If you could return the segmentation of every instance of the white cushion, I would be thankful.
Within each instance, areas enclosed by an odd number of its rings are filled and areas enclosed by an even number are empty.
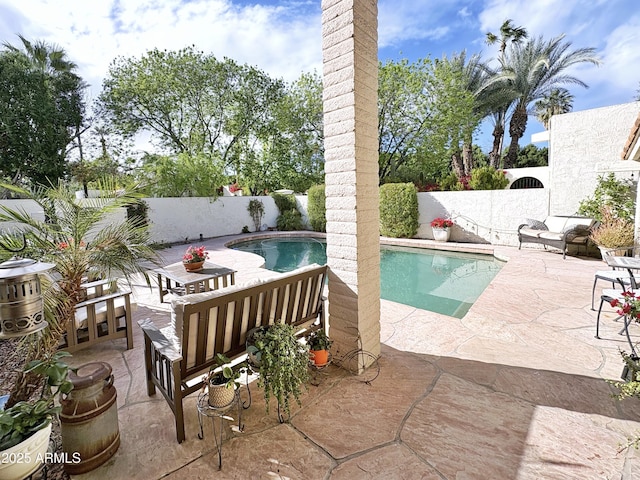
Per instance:
[[[88,319],[87,307],[81,307],[75,310],[76,329],[87,328],[87,317]],[[101,323],[106,321],[107,317],[107,302],[101,302],[94,304],[96,315],[96,323]],[[118,297],[114,299],[115,318],[124,316],[126,312],[125,307],[125,297]],[[137,306],[135,302],[130,302],[132,313],[133,313]]]
[[[550,216],[545,219],[544,222],[550,232],[562,232],[564,228],[567,221],[566,217],[560,217]]]

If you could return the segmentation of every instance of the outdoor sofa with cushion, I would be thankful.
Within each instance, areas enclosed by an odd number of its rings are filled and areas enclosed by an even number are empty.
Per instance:
[[[527,219],[525,224],[521,224],[518,228],[519,250],[521,247],[522,243],[535,243],[554,247],[562,250],[564,259],[569,245],[583,245],[586,247],[589,240],[589,235],[598,222],[594,219],[586,217],[576,216],[549,216],[542,222],[530,219]]]
[[[268,280],[256,280],[203,293],[191,294],[172,299],[171,325],[160,330],[148,319],[138,322],[144,333],[146,378],[148,395],[153,395],[159,388],[174,414],[177,440],[180,444],[185,439],[183,398],[201,389],[203,385],[202,377],[216,362],[216,354],[220,353],[233,360],[246,354],[246,336],[251,329],[279,322],[293,325],[301,337],[317,329],[324,328],[323,291],[328,266],[310,265]]]

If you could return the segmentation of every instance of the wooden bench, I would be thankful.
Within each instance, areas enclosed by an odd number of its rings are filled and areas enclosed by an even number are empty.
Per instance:
[[[158,388],[174,413],[177,440],[180,444],[185,439],[183,398],[199,390],[203,386],[202,377],[215,363],[216,354],[221,353],[233,360],[246,354],[246,333],[256,327],[281,322],[294,325],[302,336],[324,326],[323,299],[323,289],[327,272],[327,266],[312,265],[298,269],[274,279],[254,281],[204,293],[187,295],[172,299],[172,321],[170,326],[160,330],[148,319],[138,322],[144,333],[147,392],[151,397]]]

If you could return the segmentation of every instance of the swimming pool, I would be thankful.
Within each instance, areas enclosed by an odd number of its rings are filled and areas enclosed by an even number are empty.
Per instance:
[[[381,246],[381,298],[458,318],[462,318],[499,271],[503,263],[490,255],[473,254],[405,247]],[[231,246],[230,248],[257,254],[265,258],[265,268],[280,272],[287,272],[299,267],[315,263],[326,264],[326,244],[323,240],[310,237],[288,237],[246,241]]]

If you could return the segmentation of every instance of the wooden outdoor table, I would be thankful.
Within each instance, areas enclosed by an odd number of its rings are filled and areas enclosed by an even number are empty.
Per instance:
[[[180,294],[200,293],[224,287],[235,284],[235,270],[215,264],[209,262],[205,262],[203,269],[197,272],[187,272],[181,262],[177,263],[153,270],[157,275],[157,279],[159,288],[160,302],[162,303],[165,295],[170,292]],[[172,288],[172,282],[176,283]]]

